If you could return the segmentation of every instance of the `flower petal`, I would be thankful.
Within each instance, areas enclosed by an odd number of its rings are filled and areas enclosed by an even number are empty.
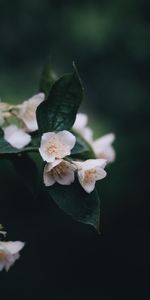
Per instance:
[[[44,171],[44,182],[46,186],[50,186],[57,182],[60,184],[65,185],[70,185],[74,180],[74,166],[70,163],[64,160],[56,160],[52,163],[49,163],[45,166]]]
[[[44,133],[42,136],[41,141],[44,143],[46,143],[56,135],[54,132],[46,132],[48,133]]]
[[[41,144],[39,150],[40,153],[44,161],[51,163],[52,162],[56,159],[61,159],[66,156],[70,154],[72,148],[74,147],[75,143],[76,140],[74,135],[69,132],[64,130],[57,133],[50,132],[42,134]]]
[[[20,149],[24,147],[30,143],[31,141],[31,136],[25,132],[24,131],[24,130],[19,128],[15,125],[10,125],[10,126],[3,128],[4,132],[4,139],[14,147],[18,149]]]
[[[52,186],[56,181],[51,173],[52,172],[48,172],[44,169],[46,168],[44,168],[43,178],[45,186]]]
[[[78,179],[80,183],[84,190],[88,193],[90,193],[94,190],[95,186],[95,180],[93,179],[89,182],[85,182],[84,171],[80,170],[78,172]]]
[[[2,271],[5,266],[5,262],[4,261],[0,261],[0,271]]]
[[[75,124],[74,122],[73,128],[78,131],[81,129],[82,129],[87,125],[88,121],[88,116],[86,114],[82,113],[78,113],[76,117]]]
[[[114,133],[110,133],[108,134],[107,134],[97,139],[95,142],[97,141],[101,141],[99,142],[104,145],[112,144],[114,142],[115,138],[115,134]]]
[[[56,181],[56,179],[54,177],[52,172],[50,171],[59,164],[61,164],[59,163],[63,160],[55,160],[55,161],[51,163],[47,163],[44,168],[43,177],[44,182],[45,186],[49,186],[53,185]]]
[[[113,162],[115,159],[115,151],[111,144],[112,144],[115,139],[115,135],[112,133],[110,133],[98,139],[97,139],[93,142],[92,143],[92,147],[95,153],[98,158],[102,158],[107,159],[107,162]]]
[[[106,159],[89,159],[83,162],[75,162],[75,163],[79,169],[81,169],[85,171],[99,166],[99,167],[104,168],[106,165],[106,161],[107,163]]]
[[[14,241],[16,242],[9,241],[7,242],[2,242],[5,243],[5,247],[7,250],[8,251],[12,254],[16,254],[17,253],[21,250],[22,250],[22,249],[25,245],[25,243],[20,241]]]
[[[39,150],[40,153],[42,158],[43,158],[43,160],[49,163],[53,162],[55,159],[55,154],[53,153],[50,154],[48,150],[48,147],[51,140],[55,137],[55,133],[53,132],[47,132],[49,133],[44,133],[41,138],[41,144]]]
[[[19,252],[24,246],[24,243],[19,241],[15,241],[17,242],[0,242],[0,272],[4,267],[6,271],[8,271],[10,267],[14,264],[15,260],[19,258],[20,257]]]
[[[73,134],[66,130],[64,130],[57,133],[57,138],[58,138],[60,143],[62,143],[62,145],[67,146],[68,146],[68,154],[65,155],[69,155],[70,154],[70,150],[74,147],[76,140],[75,136]]]
[[[95,180],[97,181],[102,179],[105,178],[107,174],[105,170],[100,167],[96,167],[96,171]]]
[[[62,165],[63,164],[64,164],[63,167],[63,171],[61,175],[60,173],[60,176],[55,177],[57,182],[62,185],[69,185],[74,182],[75,178],[74,172],[74,168],[73,167],[69,162],[63,161]]]
[[[90,127],[86,127],[81,130],[80,131],[81,136],[87,141],[87,142],[92,143],[93,139],[93,131]]]
[[[34,96],[27,100],[22,103],[21,106],[19,113],[19,116],[23,121],[26,126],[28,131],[31,132],[36,131],[38,128],[38,126],[36,118],[36,110],[40,103],[42,103],[44,101],[45,95],[44,93],[40,93],[35,95]]]

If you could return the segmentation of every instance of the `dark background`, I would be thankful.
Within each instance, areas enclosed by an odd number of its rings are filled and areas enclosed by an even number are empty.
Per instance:
[[[107,178],[99,184],[101,199],[101,237],[89,226],[77,223],[67,216],[41,191],[38,198],[34,198],[23,183],[8,161],[0,161],[0,221],[8,232],[8,239],[26,241],[26,246],[22,252],[21,258],[8,273],[0,272],[0,297],[7,300],[11,297],[18,299],[37,299],[38,295],[44,299],[56,300],[61,299],[138,299],[149,299],[150,247],[149,243],[150,235],[150,206],[148,197],[149,179],[149,164],[150,142],[149,138],[150,104],[150,92],[149,81],[150,67],[150,1],[137,0],[111,1],[60,1],[36,0],[4,1],[0,0],[0,95],[3,101],[14,102],[20,102],[36,93],[38,86],[38,81],[43,64],[50,57],[54,68],[59,75],[72,69],[72,60],[76,62],[85,87],[86,97],[82,110],[90,114],[90,123],[95,129],[97,135],[112,131],[116,133],[115,147],[117,154],[116,162],[109,167]]]

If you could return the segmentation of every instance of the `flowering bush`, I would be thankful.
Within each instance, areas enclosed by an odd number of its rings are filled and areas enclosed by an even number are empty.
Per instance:
[[[114,134],[108,134],[94,141],[92,129],[88,127],[88,119],[87,115],[78,112],[79,107],[83,98],[83,89],[79,75],[75,65],[73,65],[74,71],[70,74],[66,74],[59,78],[52,73],[50,68],[46,67],[43,72],[40,82],[39,92],[35,95],[21,104],[17,105],[0,102],[0,159],[7,158],[11,161],[18,171],[25,175],[25,180],[29,180],[27,175],[33,168],[33,180],[37,177],[35,164],[30,155],[33,152],[37,152],[43,162],[42,172],[43,176],[42,183],[52,199],[56,202],[59,207],[78,221],[93,225],[98,231],[99,227],[100,207],[100,200],[95,185],[97,181],[103,179],[106,175],[105,167],[115,159],[115,154],[112,144],[114,140]],[[5,268],[7,271],[14,261],[19,257],[18,253],[22,248],[24,244],[20,242],[0,242],[0,270]]]

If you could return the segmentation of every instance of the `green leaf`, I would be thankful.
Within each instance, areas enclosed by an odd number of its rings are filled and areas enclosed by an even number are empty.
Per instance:
[[[52,186],[47,188],[48,192],[56,204],[65,212],[70,215],[76,220],[83,223],[92,225],[93,226],[99,231],[100,209],[100,201],[96,189],[91,193],[90,194],[86,193],[80,185],[77,179],[76,181],[72,184],[68,186],[60,185],[56,183]]]
[[[31,142],[28,147],[30,147],[37,148],[37,150],[40,146],[41,138],[39,135],[39,132],[37,131],[30,133],[32,139]]]
[[[42,102],[39,106],[37,110],[37,119],[40,132],[42,135],[44,132],[53,131],[70,130],[75,120],[77,112],[83,98],[83,90],[79,76],[74,65],[74,72],[70,74],[66,74],[56,81],[53,85],[51,89],[48,97],[46,101]]]
[[[82,140],[78,140],[78,138],[77,137],[76,143],[74,147],[71,152],[71,155],[70,155],[72,158],[73,159],[83,160],[95,158],[95,156],[94,156],[92,151],[91,153],[91,150],[86,143],[80,141]]]
[[[42,72],[40,81],[39,86],[39,88],[40,92],[44,92],[46,97],[46,100],[48,95],[49,95],[50,89],[53,84],[57,79],[58,78],[54,71],[53,70],[50,63],[47,63],[44,67]]]
[[[37,153],[38,149],[37,145],[35,146],[31,145],[33,144],[28,144],[30,145],[21,149],[18,149],[13,147],[6,141],[2,138],[0,136],[0,155],[3,154],[3,155],[8,154],[14,154],[26,152],[34,152],[36,151]]]
[[[6,154],[19,153],[20,151],[20,150],[13,147],[7,142],[5,141],[3,137],[0,137],[0,154]]]
[[[82,138],[79,134],[75,135],[77,134],[73,132],[73,133],[76,137],[76,143],[74,147],[71,152],[71,157],[75,159],[83,159],[81,160],[90,159],[94,159],[95,157],[95,155],[91,147],[87,141]]]

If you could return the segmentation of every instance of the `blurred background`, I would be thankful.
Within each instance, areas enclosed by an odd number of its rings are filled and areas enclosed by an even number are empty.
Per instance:
[[[138,296],[142,299],[149,299],[150,247],[149,243],[150,235],[150,205],[148,200],[149,176],[149,162],[150,142],[149,138],[150,106],[150,74],[150,2],[142,0],[68,1],[29,0],[0,1],[0,96],[3,101],[14,102],[20,102],[36,93],[38,89],[38,81],[44,63],[50,58],[53,67],[59,75],[72,70],[72,61],[75,61],[82,79],[85,89],[86,98],[80,111],[88,112],[90,125],[95,129],[95,136],[115,131],[116,137],[115,147],[117,154],[116,162],[108,167],[108,177],[99,186],[101,201],[101,237],[89,226],[75,222],[57,208],[55,204],[42,194],[37,199],[33,198],[13,169],[9,161],[0,161],[0,221],[8,232],[8,239],[20,239],[26,241],[26,247],[22,253],[20,261],[7,273],[0,273],[0,292],[6,300],[11,296],[21,299],[36,299],[39,295],[46,299],[56,300],[89,299],[134,299]]]

